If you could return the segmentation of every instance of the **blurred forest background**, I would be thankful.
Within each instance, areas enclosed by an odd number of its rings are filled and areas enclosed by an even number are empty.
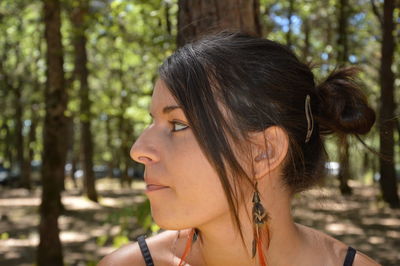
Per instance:
[[[384,265],[400,265],[400,227],[399,196],[400,166],[400,123],[399,119],[400,51],[400,1],[390,0],[241,0],[41,0],[1,0],[0,5],[0,259],[0,265],[95,265],[101,257],[144,233],[155,233],[160,229],[152,222],[149,203],[143,195],[143,168],[129,158],[130,147],[150,121],[147,109],[150,101],[157,68],[176,48],[206,32],[222,29],[242,30],[286,44],[304,61],[315,64],[314,74],[319,81],[336,67],[356,65],[362,68],[359,77],[370,103],[377,113],[377,121],[371,132],[359,139],[338,136],[327,139],[330,162],[326,165],[330,174],[319,187],[296,197],[293,210],[297,221],[324,231],[364,252]],[[364,147],[363,142],[382,155],[378,155]]]

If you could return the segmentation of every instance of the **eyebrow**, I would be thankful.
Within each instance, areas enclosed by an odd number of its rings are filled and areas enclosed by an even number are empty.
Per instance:
[[[169,106],[165,106],[162,111],[163,114],[166,114],[172,112],[174,110],[179,109],[183,109],[179,106],[175,105],[171,105]],[[152,118],[153,116],[151,112],[150,111],[149,113]]]

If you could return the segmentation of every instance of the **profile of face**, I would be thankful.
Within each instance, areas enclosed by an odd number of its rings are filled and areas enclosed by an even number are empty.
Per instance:
[[[132,159],[145,165],[145,181],[163,185],[169,187],[164,189],[149,191],[147,195],[150,201],[153,219],[162,229],[176,230],[197,227],[221,216],[229,214],[229,207],[225,197],[224,191],[216,171],[211,165],[203,153],[181,108],[174,108],[170,106],[179,106],[163,81],[159,79],[155,85],[152,97],[150,112],[153,118],[153,122],[143,132],[131,148],[130,155]]]

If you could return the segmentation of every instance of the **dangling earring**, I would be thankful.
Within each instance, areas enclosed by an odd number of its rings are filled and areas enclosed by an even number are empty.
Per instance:
[[[259,261],[261,266],[267,266],[264,255],[263,248],[263,243],[267,244],[266,245],[266,249],[270,248],[269,247],[270,238],[269,229],[268,225],[269,217],[262,204],[259,196],[258,187],[258,182],[255,183],[255,189],[252,202],[253,202],[252,215],[253,213],[253,232],[252,253],[252,257],[254,257],[257,251],[259,255]]]
[[[180,263],[179,261],[179,266],[182,266],[186,257],[190,251],[191,249],[192,244],[197,240],[199,232],[197,228],[192,228],[188,236],[188,238],[186,244],[185,249],[181,258]]]

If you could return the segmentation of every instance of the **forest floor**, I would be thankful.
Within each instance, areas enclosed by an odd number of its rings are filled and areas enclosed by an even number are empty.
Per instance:
[[[293,212],[296,222],[318,229],[340,240],[373,258],[385,266],[394,265],[400,265],[400,210],[390,210],[379,198],[379,190],[377,184],[366,186],[354,181],[349,181],[350,185],[353,189],[353,195],[345,197],[338,192],[337,186],[329,185],[304,192],[296,196],[293,203]],[[81,196],[80,191],[67,186],[67,191],[63,193],[62,200],[66,210],[59,220],[65,265],[82,266],[96,265],[99,259],[129,240],[134,240],[140,234],[146,233],[137,224],[137,220],[132,214],[132,208],[145,200],[144,190],[144,183],[139,181],[134,182],[131,189],[121,189],[116,179],[98,179],[97,187],[100,198],[99,203],[94,203]],[[21,189],[0,188],[0,265],[15,266],[34,265],[36,249],[39,239],[37,228],[39,222],[38,209],[40,202],[40,189],[30,192]]]

